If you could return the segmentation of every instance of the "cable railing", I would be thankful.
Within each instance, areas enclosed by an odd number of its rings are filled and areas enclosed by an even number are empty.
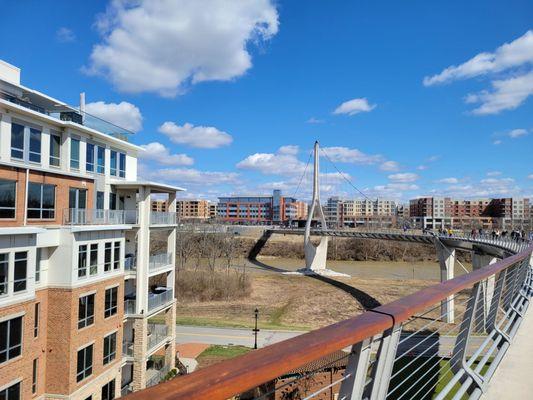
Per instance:
[[[477,237],[475,243],[504,249],[508,256],[499,261],[371,310],[352,318],[249,353],[238,358],[226,361],[146,390],[130,394],[131,400],[153,398],[168,400],[196,398],[223,399],[310,399],[315,398],[340,399],[460,399],[465,398],[478,399],[484,392],[519,328],[533,292],[533,275],[530,263],[533,247],[531,243]],[[441,302],[449,302],[455,313],[455,322],[448,322]],[[460,236],[461,240],[475,240]]]

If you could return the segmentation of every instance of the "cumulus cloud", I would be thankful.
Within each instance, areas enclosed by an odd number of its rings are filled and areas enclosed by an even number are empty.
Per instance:
[[[310,117],[306,122],[310,124],[320,124],[325,122],[326,121],[322,119],[318,119],[314,117]]]
[[[174,166],[185,166],[192,165],[194,162],[193,158],[190,157],[185,154],[170,154],[169,150],[162,144],[158,142],[154,142],[144,145],[140,146],[146,150],[139,154],[139,158],[146,160],[151,160],[163,165]]]
[[[369,112],[373,110],[377,105],[370,104],[366,98],[354,98],[356,99],[349,100],[344,102],[336,108],[333,112],[333,114],[342,114],[353,115],[364,112]]]
[[[500,171],[488,171],[486,175],[490,177],[498,176],[502,174]]]
[[[224,184],[240,184],[239,174],[232,172],[210,171],[203,171],[192,168],[165,168],[152,171],[143,171],[143,176],[149,178],[157,178],[164,181],[186,186],[210,186]]]
[[[174,96],[182,92],[190,85],[206,81],[228,81],[241,76],[252,67],[252,58],[248,47],[267,41],[277,34],[279,26],[278,12],[272,0],[227,1],[223,0],[136,0],[113,0],[105,12],[98,17],[96,25],[101,36],[101,42],[93,47],[87,72],[104,76],[121,91],[131,93],[154,92],[164,96]]]
[[[501,140],[497,139],[499,140],[494,140],[493,143],[493,145],[498,145],[502,144],[502,140]]]
[[[382,155],[370,155],[363,152],[357,149],[339,146],[334,147],[328,147],[322,148],[323,152],[334,162],[352,163],[355,164],[370,165],[378,163],[385,161]]]
[[[455,184],[459,183],[459,179],[458,179],[454,177],[447,177],[449,178],[444,178],[437,181],[438,183],[451,184]]]
[[[181,126],[173,122],[166,121],[157,130],[165,135],[174,143],[199,148],[206,148],[211,149],[229,145],[233,140],[231,135],[214,127],[198,126],[188,123]]]
[[[274,153],[256,153],[248,156],[237,164],[237,168],[247,170],[256,171],[266,175],[297,175],[302,173],[305,168],[305,163],[301,161],[297,158],[297,154],[298,150],[297,146],[282,146]]]
[[[481,197],[517,196],[523,194],[522,190],[515,182],[514,178],[485,178],[476,183],[476,182],[470,184],[458,185],[451,185],[437,193],[440,195],[444,195],[454,197],[474,198]]]
[[[504,44],[491,53],[487,52],[480,53],[464,63],[457,66],[451,66],[445,69],[440,73],[436,75],[425,77],[423,81],[425,86],[447,83],[455,80],[466,79],[490,73],[499,72],[526,64],[533,64],[533,31],[530,30],[522,36],[509,43]]]
[[[507,134],[509,137],[514,139],[528,135],[530,133],[525,129],[514,129],[510,131]]]
[[[396,174],[392,174],[387,177],[392,181],[396,183],[404,183],[413,182],[419,179],[418,175],[414,173],[398,173]]]
[[[388,171],[392,172],[397,171],[400,169],[400,166],[398,162],[394,161],[386,161],[382,163],[379,168],[383,171]]]
[[[425,86],[430,86],[447,83],[457,80],[506,74],[505,77],[492,80],[491,85],[491,90],[484,90],[480,92],[467,95],[465,99],[466,104],[479,103],[479,106],[471,112],[476,115],[482,115],[497,114],[505,110],[515,109],[525,102],[527,98],[533,94],[533,72],[531,68],[533,61],[533,31],[529,30],[522,36],[509,43],[505,43],[493,52],[486,52],[480,53],[464,63],[457,66],[451,66],[445,69],[439,74],[425,77],[423,81]]]
[[[74,42],[76,40],[76,36],[72,30],[66,27],[60,27],[56,32],[56,38],[59,42],[64,43]]]
[[[86,104],[86,112],[120,127],[133,132],[139,132],[142,128],[142,122],[143,118],[139,108],[132,104],[127,102],[113,103],[106,103],[102,101],[95,102]]]

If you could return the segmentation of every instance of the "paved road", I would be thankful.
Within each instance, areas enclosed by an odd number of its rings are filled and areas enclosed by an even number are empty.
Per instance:
[[[219,328],[209,327],[187,326],[178,325],[176,333],[176,343],[194,343],[194,342],[218,345],[240,345],[249,347],[253,347],[254,343],[254,337],[251,329]],[[411,356],[417,355],[423,353],[422,356],[434,356],[437,354],[441,357],[449,357],[452,353],[456,338],[455,336],[439,336],[435,335],[428,338],[426,336],[418,335],[405,339],[409,335],[403,333],[397,355],[405,353]],[[283,331],[261,330],[258,335],[258,347],[260,348],[306,333],[302,331]],[[468,354],[472,354],[485,338],[478,336],[470,337]],[[438,337],[438,345],[436,342]]]

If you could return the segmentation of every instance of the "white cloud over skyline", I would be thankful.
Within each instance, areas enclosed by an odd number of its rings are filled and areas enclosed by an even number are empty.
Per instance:
[[[102,101],[96,101],[98,102],[87,103],[85,109],[87,113],[114,124],[120,127],[136,133],[142,130],[142,126],[143,118],[141,112],[138,107],[128,102],[123,101],[119,103],[106,103]]]
[[[139,153],[139,158],[142,160],[150,160],[162,165],[175,166],[189,166],[194,163],[194,159],[190,157],[185,154],[171,154],[169,150],[162,144],[158,142],[154,142],[144,145],[140,146],[146,150]]]
[[[369,112],[376,108],[376,104],[370,104],[366,98],[354,98],[354,99],[346,101],[339,105],[332,113],[337,115],[341,114],[350,115],[350,116],[365,112]]]
[[[162,124],[157,130],[165,135],[174,143],[198,148],[211,149],[227,146],[232,143],[233,139],[231,135],[214,127],[206,126],[194,126],[193,124],[187,123],[181,126],[175,123],[167,121]]]

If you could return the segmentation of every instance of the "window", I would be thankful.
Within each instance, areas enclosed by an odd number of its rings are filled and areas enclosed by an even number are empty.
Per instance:
[[[104,317],[106,318],[116,314],[118,309],[117,305],[118,293],[118,289],[119,288],[115,287],[113,288],[107,289],[105,293],[105,304]]]
[[[41,132],[34,128],[30,128],[29,153],[29,162],[41,163]]]
[[[4,254],[0,254],[0,295],[3,295],[8,293],[8,269],[9,265],[8,258],[9,254],[5,253]]]
[[[61,140],[61,136],[54,134],[50,134],[50,152],[49,165],[59,167],[60,165],[60,156]]]
[[[27,218],[42,219],[55,219],[55,187],[54,185],[29,182],[28,187],[28,197],[27,204],[28,208],[27,213]]]
[[[73,188],[69,188],[69,208],[74,209],[84,209],[86,208],[87,190],[85,189]]]
[[[98,191],[97,190],[96,197],[96,209],[101,210],[105,209],[104,208],[104,192]]]
[[[101,400],[114,400],[115,396],[115,381],[114,379],[102,387],[101,396]]]
[[[11,157],[14,158],[24,160],[24,126],[12,122],[11,129]]]
[[[16,202],[16,181],[0,180],[0,218],[15,218]]]
[[[35,282],[38,283],[40,282],[41,272],[42,251],[42,249],[41,248],[37,248],[36,251],[36,259],[35,278]]]
[[[21,355],[22,345],[22,317],[18,317],[6,321],[0,322],[0,364],[17,357]]]
[[[33,360],[32,380],[32,393],[35,394],[37,390],[37,386],[38,366],[38,360],[37,358]]]
[[[0,391],[0,399],[3,400],[20,400],[21,396],[20,389],[20,382],[17,383],[5,389]]]
[[[102,174],[104,174],[105,170],[105,148],[100,146],[97,146],[97,173]]]
[[[38,337],[40,318],[40,303],[35,303],[34,312],[34,337]]]
[[[116,353],[116,343],[117,341],[116,336],[116,332],[104,337],[103,348],[103,364],[105,365],[109,363],[115,359]]]
[[[26,290],[27,282],[27,257],[28,251],[22,252],[15,252],[14,276],[14,289],[13,287],[14,292],[17,292]]]
[[[117,152],[113,150],[111,150],[110,153],[110,175],[115,176],[117,176],[118,167],[117,163],[118,161]]]
[[[126,155],[123,153],[119,153],[119,176],[123,178],[125,177],[126,167]]]
[[[78,351],[77,358],[77,373],[76,377],[78,383],[79,382],[88,377],[92,374],[93,350],[93,345],[90,345]]]
[[[71,141],[70,150],[70,167],[73,169],[79,169],[80,167],[80,140],[75,138],[71,138],[70,141]]]
[[[89,273],[90,275],[94,275],[98,273],[98,264],[97,266],[98,260],[98,244],[91,244],[90,247],[90,254],[89,261],[90,259]]]
[[[116,194],[114,193],[110,193],[109,196],[109,209],[111,210],[115,210],[117,209]]]
[[[116,270],[120,268],[120,244],[122,244],[118,241],[114,243],[114,255],[113,266],[115,270]]]
[[[78,249],[78,277],[81,278],[86,276],[87,274],[87,245],[80,245]]]
[[[91,143],[87,143],[86,146],[86,170],[90,172],[94,172],[94,151],[95,145]]]
[[[112,242],[107,242],[105,243],[104,262],[104,272],[107,272],[111,270],[112,258]]]
[[[94,304],[95,294],[90,295],[84,296],[79,298],[78,326],[78,330],[79,329],[92,325],[94,322]]]

